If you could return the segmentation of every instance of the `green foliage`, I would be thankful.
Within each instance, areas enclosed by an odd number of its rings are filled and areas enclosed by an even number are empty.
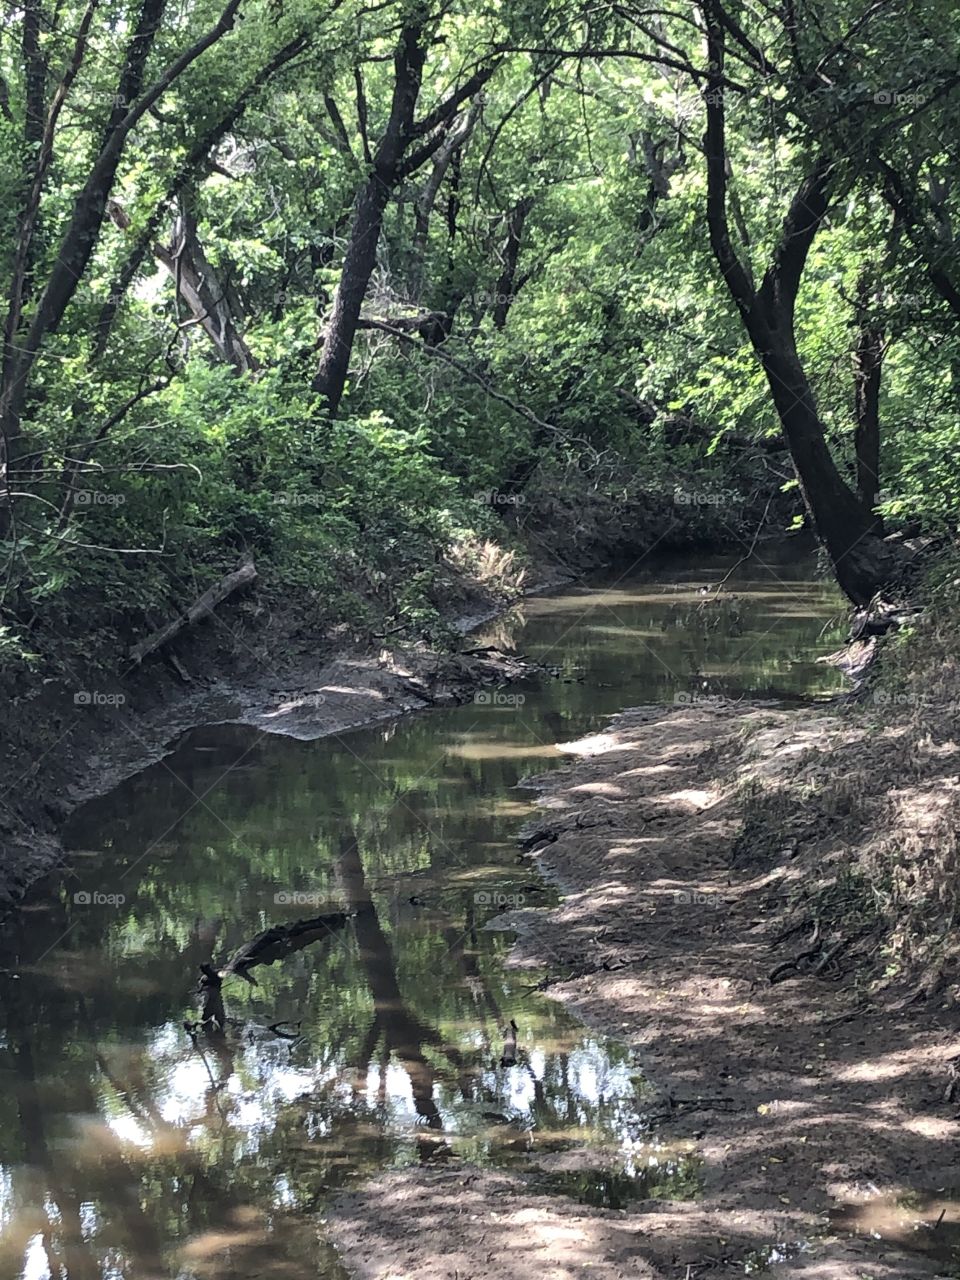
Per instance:
[[[718,271],[705,221],[702,44],[695,22],[666,11],[655,34],[622,13],[588,11],[591,44],[624,53],[566,59],[549,49],[577,47],[580,13],[507,0],[431,13],[424,29],[426,64],[413,117],[423,121],[496,49],[507,49],[486,86],[417,136],[439,143],[391,185],[363,310],[368,318],[405,325],[406,341],[365,326],[356,334],[341,420],[328,422],[311,386],[350,236],[354,209],[391,113],[397,27],[415,8],[256,3],[141,115],[122,147],[110,208],[60,322],[43,337],[22,412],[25,460],[11,469],[14,519],[3,539],[5,656],[31,631],[77,635],[81,649],[106,653],[251,553],[280,597],[294,592],[330,621],[349,615],[370,626],[383,613],[435,630],[447,555],[479,539],[509,545],[525,528],[598,545],[626,517],[638,538],[645,509],[680,541],[721,540],[739,546],[764,514],[783,529],[801,520],[801,499],[768,386]],[[918,15],[865,14],[840,0],[817,0],[790,49],[775,10],[739,15],[746,42],[726,93],[730,220],[738,254],[759,285],[798,185],[823,147],[837,157],[831,208],[806,261],[796,311],[796,344],[842,477],[854,484],[854,347],[867,320],[883,334],[881,510],[888,520],[953,530],[959,506],[956,319],[933,277],[956,278],[956,205],[949,148],[960,114],[950,75],[957,47],[944,5],[941,37]],[[25,342],[81,189],[111,121],[129,19],[99,11],[53,131],[53,162],[42,175],[17,347]],[[8,297],[38,144],[28,130],[28,78],[17,39],[0,43],[0,78],[10,98],[0,124],[0,274]],[[251,365],[238,373],[186,297],[178,263],[188,225]],[[164,21],[144,68],[148,85],[217,18],[217,6],[202,0]],[[43,31],[46,107],[70,58],[83,8],[69,5]],[[887,169],[900,176],[905,204],[893,218]],[[442,334],[408,327],[424,315],[447,318]],[[477,497],[494,491],[526,502],[499,507]],[[464,130],[462,144],[445,156],[446,127]],[[677,489],[708,496],[677,510]],[[797,68],[820,66],[815,93]],[[649,59],[658,42],[677,67]]]

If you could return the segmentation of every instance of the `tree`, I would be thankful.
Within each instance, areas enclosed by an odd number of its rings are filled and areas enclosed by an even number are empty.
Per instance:
[[[828,212],[838,177],[836,161],[824,153],[816,157],[794,193],[770,262],[759,287],[755,286],[732,242],[728,218],[728,155],[726,143],[725,74],[729,17],[719,0],[704,5],[709,73],[706,106],[707,223],[714,256],[768,380],[808,510],[831,559],[838,582],[854,603],[866,605],[886,578],[891,558],[875,534],[875,521],[839,473],[828,446],[812,388],[798,355],[794,323],[797,296],[809,249]]]
[[[228,0],[216,22],[167,64],[152,83],[144,87],[147,62],[162,20],[165,0],[143,0],[129,39],[117,80],[113,105],[86,176],[74,198],[72,212],[42,287],[37,286],[38,299],[30,322],[25,321],[24,310],[40,202],[53,158],[54,131],[62,106],[87,53],[90,22],[95,11],[95,0],[90,0],[77,34],[72,54],[51,100],[29,192],[22,207],[4,327],[3,369],[0,378],[0,535],[9,528],[12,498],[8,480],[9,468],[25,451],[21,437],[21,419],[31,375],[45,338],[57,328],[88,265],[106,215],[108,201],[126,141],[131,131],[177,79],[207,50],[233,28],[241,0]],[[38,102],[28,109],[28,129],[33,131]],[[28,79],[33,87],[35,78],[32,68],[28,68]]]
[[[482,56],[478,69],[447,93],[418,121],[416,117],[429,45],[435,41],[437,20],[421,5],[403,25],[393,56],[393,78],[388,116],[377,145],[369,159],[366,177],[356,194],[346,252],[331,311],[326,324],[320,361],[312,387],[325,400],[329,414],[337,414],[348,376],[350,357],[364,298],[375,264],[385,209],[393,191],[432,158],[448,138],[448,128],[463,105],[478,95],[497,70],[502,58],[496,51]],[[362,107],[359,114],[366,151],[371,151],[364,127],[366,113]]]

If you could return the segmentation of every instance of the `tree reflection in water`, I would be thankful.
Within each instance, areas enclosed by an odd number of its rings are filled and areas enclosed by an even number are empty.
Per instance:
[[[528,895],[532,870],[517,859],[516,834],[528,805],[517,783],[563,759],[551,744],[593,729],[624,703],[672,699],[678,685],[730,692],[806,692],[830,674],[794,658],[835,647],[835,635],[819,634],[834,598],[797,571],[787,598],[779,584],[740,584],[736,627],[700,626],[696,591],[681,578],[617,583],[616,590],[527,602],[522,648],[579,677],[526,683],[521,706],[469,705],[311,745],[219,725],[188,736],[170,757],[79,812],[68,834],[75,853],[70,874],[40,887],[0,939],[3,1040],[0,1050],[0,1276],[79,1278],[339,1276],[318,1216],[330,1192],[386,1166],[442,1158],[510,1165],[568,1145],[597,1146],[627,1179],[657,1161],[656,1187],[665,1194],[690,1194],[691,1170],[667,1150],[634,1147],[644,1128],[645,1088],[622,1045],[597,1039],[532,989],[541,974],[505,968],[509,937],[486,930],[490,893]],[[255,970],[256,987],[233,975],[223,982],[227,1024],[222,1033],[187,1035],[182,1022],[197,1018],[196,983],[201,963],[222,964],[264,930],[329,909],[276,900],[303,889],[312,901],[352,913],[343,928],[320,935]],[[85,890],[124,894],[123,905],[83,904],[73,896]],[[500,1065],[510,1019],[519,1026],[515,1064]],[[266,1030],[301,1023],[301,1037],[290,1042]],[[499,622],[499,640],[510,642],[510,622]]]

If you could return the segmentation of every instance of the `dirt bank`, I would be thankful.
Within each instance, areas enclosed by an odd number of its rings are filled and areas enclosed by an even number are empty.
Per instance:
[[[331,1228],[351,1273],[365,1280],[408,1277],[471,1280],[507,1270],[512,1277],[633,1276],[691,1280],[749,1274],[771,1264],[776,1275],[821,1280],[955,1276],[960,1235],[955,1149],[958,1132],[954,1061],[960,1051],[960,1022],[949,968],[916,1000],[915,974],[893,960],[898,915],[868,909],[856,879],[859,857],[900,830],[884,805],[894,761],[899,760],[901,791],[933,792],[935,774],[956,784],[957,747],[941,741],[916,760],[904,756],[911,727],[847,722],[839,713],[698,705],[627,711],[604,733],[569,746],[571,766],[540,781],[544,818],[528,833],[532,859],[566,894],[556,910],[514,912],[498,922],[521,930],[515,962],[550,970],[550,992],[592,1026],[627,1040],[656,1092],[649,1129],[663,1144],[688,1143],[702,1159],[702,1195],[688,1204],[641,1200],[624,1210],[588,1209],[565,1197],[540,1195],[535,1172],[510,1176],[462,1166],[392,1173],[336,1203]],[[863,780],[864,736],[886,735],[875,797]],[[886,830],[857,826],[867,814],[888,815]],[[905,831],[912,810],[900,794]]]
[[[438,645],[410,643],[417,634],[416,616],[403,628],[370,622],[395,613],[377,593],[365,597],[359,584],[341,583],[357,614],[357,623],[332,625],[315,592],[302,587],[287,591],[265,571],[249,591],[226,599],[206,622],[190,627],[137,668],[117,656],[117,636],[106,649],[96,626],[87,643],[78,635],[33,634],[35,665],[0,671],[0,752],[5,768],[0,790],[0,914],[63,856],[56,834],[80,802],[102,793],[167,753],[182,733],[201,724],[231,722],[306,738],[317,738],[419,708],[464,698],[480,684],[517,674],[474,655],[439,658]],[[608,493],[580,480],[549,498],[538,489],[522,507],[504,509],[512,523],[505,542],[466,543],[448,550],[430,592],[431,607],[449,628],[462,634],[507,607],[522,594],[540,592],[578,578],[617,555],[642,558],[653,550],[708,544],[718,534],[705,509],[671,505],[669,498],[635,500],[626,506],[617,484]],[[145,612],[127,649],[170,622],[170,604]],[[391,601],[404,583],[388,582],[380,593]]]
[[[426,643],[402,643],[400,635],[365,644],[342,632],[322,635],[294,609],[266,612],[252,599],[222,610],[178,640],[175,650],[150,659],[140,668],[122,675],[109,671],[69,670],[60,677],[36,681],[8,697],[0,738],[6,773],[0,791],[0,912],[16,904],[31,885],[63,859],[58,833],[67,817],[82,802],[106,791],[170,752],[184,732],[203,724],[233,723],[309,741],[415,710],[464,701],[478,688],[516,678],[525,669],[522,663],[496,652],[441,652]],[[465,585],[446,610],[449,626],[462,634],[507,606],[514,597]],[[543,570],[534,589],[543,590],[564,579],[559,571]]]

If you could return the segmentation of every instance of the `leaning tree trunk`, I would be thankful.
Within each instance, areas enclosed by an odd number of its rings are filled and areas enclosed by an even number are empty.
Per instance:
[[[307,34],[301,33],[294,37],[273,55],[239,93],[222,116],[200,133],[190,150],[173,171],[165,190],[140,228],[111,283],[107,298],[101,308],[96,322],[91,364],[95,364],[103,357],[122,301],[144,263],[149,258],[170,206],[178,199],[188,184],[206,175],[211,158],[218,143],[234,128],[257,93],[270,79],[308,45]]]
[[[82,186],[78,189],[56,256],[42,289],[33,290],[38,295],[29,323],[16,317],[6,325],[5,333],[15,333],[15,342],[7,342],[0,386],[0,539],[8,534],[14,516],[8,480],[8,467],[27,452],[22,436],[21,419],[27,400],[31,377],[45,339],[58,328],[93,255],[107,211],[107,205],[127,139],[132,130],[184,71],[233,27],[242,0],[228,0],[217,21],[165,67],[147,88],[143,88],[145,65],[163,15],[165,0],[143,0],[137,23],[131,31],[118,83],[118,92],[104,134]],[[11,299],[13,313],[18,303]]]
[[[707,164],[707,220],[711,246],[722,277],[738,309],[753,348],[763,368],[792,458],[807,509],[830,559],[838,584],[855,605],[867,605],[888,576],[892,555],[876,532],[874,519],[842,477],[828,445],[812,389],[797,352],[794,323],[795,304],[810,247],[827,213],[835,170],[828,156],[821,155],[798,187],[785,218],[781,235],[760,287],[755,286],[749,267],[740,257],[731,238],[727,207],[730,166],[725,134],[725,36],[731,20],[722,0],[702,0],[709,64],[704,147]]]
[[[392,184],[384,181],[374,172],[357,199],[350,238],[324,339],[322,355],[312,389],[323,397],[331,417],[336,416],[346,385],[352,348],[366,291],[376,263],[376,256],[384,215]]]
[[[763,349],[757,348],[796,470],[804,500],[833,567],[839,586],[855,604],[864,605],[872,598],[884,576],[885,553],[876,536],[875,519],[841,477],[828,446],[812,390],[792,343],[768,332]]]
[[[213,344],[221,360],[231,365],[240,373],[254,372],[260,367],[237,326],[226,289],[207,259],[197,233],[195,218],[189,211],[176,220],[172,246],[154,244],[154,254],[172,276],[178,294],[188,307],[192,320],[202,328]]]
[[[400,174],[400,162],[410,141],[426,55],[424,31],[424,20],[407,25],[402,32],[394,59],[394,85],[389,118],[375,155],[369,177],[357,196],[349,242],[325,335],[321,358],[312,387],[325,401],[330,417],[337,415],[348,376],[350,357],[365,294],[376,263],[376,254],[387,203]]]
[[[882,329],[873,320],[868,312],[869,290],[863,283],[859,291],[859,321],[858,336],[854,354],[855,410],[855,451],[858,497],[864,510],[869,516],[877,533],[883,533],[883,519],[875,512],[880,486],[880,424],[879,407],[884,351],[884,337]]]
[[[415,118],[429,39],[427,10],[416,10],[402,31],[394,57],[394,84],[388,121],[373,158],[370,175],[356,197],[350,237],[339,284],[324,337],[321,358],[311,387],[324,399],[331,418],[337,414],[348,376],[350,358],[366,290],[373,272],[385,210],[393,190],[433,156],[447,137],[445,127],[465,103],[479,92],[499,67],[502,55],[492,57],[418,122]]]

